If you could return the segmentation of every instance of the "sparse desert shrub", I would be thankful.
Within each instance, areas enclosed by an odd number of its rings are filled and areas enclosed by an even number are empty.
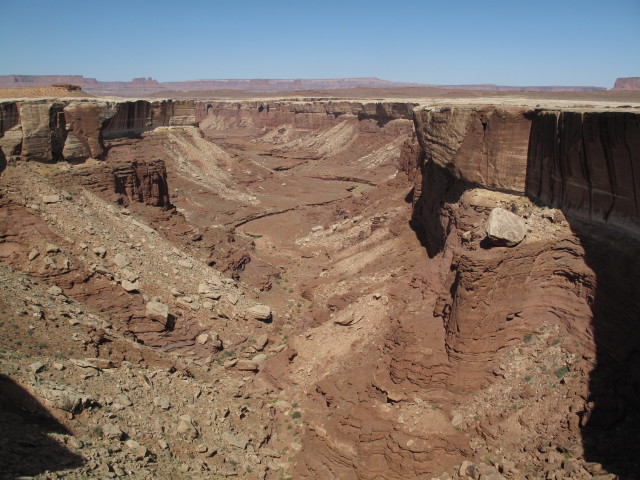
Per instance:
[[[569,370],[568,366],[564,366],[554,371],[555,375],[559,378],[563,378],[569,371]]]

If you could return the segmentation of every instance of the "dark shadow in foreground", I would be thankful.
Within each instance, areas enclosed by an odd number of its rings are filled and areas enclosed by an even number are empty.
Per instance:
[[[8,376],[0,374],[0,479],[11,479],[21,476],[35,476],[45,472],[76,468],[82,465],[84,461],[82,457],[74,453],[54,439],[48,434],[53,433],[72,435],[67,429],[48,413],[47,409],[42,405],[26,390]]]
[[[582,434],[585,460],[602,464],[608,472],[617,474],[621,479],[640,479],[640,241],[605,227],[571,222],[572,228],[580,239],[585,251],[585,261],[596,275],[597,285],[592,305],[593,317],[592,322],[596,352],[596,365],[590,374],[589,395],[587,407],[581,417]]]

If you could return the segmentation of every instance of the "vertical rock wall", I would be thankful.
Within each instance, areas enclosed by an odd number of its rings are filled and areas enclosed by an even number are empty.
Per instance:
[[[530,120],[527,112],[516,108],[499,108],[488,106],[487,107],[439,108],[430,108],[420,109],[415,112],[415,121],[418,138],[428,160],[451,171],[454,176],[468,183],[487,187],[492,189],[513,192],[522,192],[524,187],[530,126]]]
[[[196,125],[193,101],[177,101],[165,100],[152,102],[144,100],[125,102],[115,102],[94,100],[80,101],[60,101],[36,100],[34,101],[6,102],[0,103],[0,149],[3,157],[12,156],[34,161],[51,162],[62,160],[83,161],[89,158],[101,158],[104,152],[103,138],[138,135],[145,131],[164,126],[183,126]]]
[[[425,160],[447,170],[452,177],[468,185],[526,195],[584,220],[605,223],[636,232],[640,230],[640,114],[634,112],[527,110],[519,108],[501,109],[489,107],[421,109],[416,110],[414,118],[417,136],[425,156]]]
[[[533,116],[526,181],[526,193],[548,205],[553,206],[587,221],[605,223],[636,232],[640,230],[640,114],[628,112],[579,112],[539,111]]]

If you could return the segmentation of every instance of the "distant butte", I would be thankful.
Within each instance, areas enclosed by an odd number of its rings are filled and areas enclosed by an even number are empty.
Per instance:
[[[640,77],[628,77],[624,78],[617,78],[613,88],[613,90],[640,90]]]
[[[94,78],[86,78],[80,75],[0,75],[0,89],[13,88],[42,87],[54,84],[71,84],[80,86],[86,92],[96,95],[111,95],[131,97],[137,97],[165,92],[187,92],[221,90],[237,90],[261,92],[277,92],[307,90],[328,90],[358,88],[430,87],[436,88],[492,91],[541,91],[546,92],[581,91],[586,92],[607,90],[606,88],[590,86],[504,86],[492,84],[470,85],[436,85],[387,81],[376,78],[295,79],[236,79],[196,80],[173,82],[159,82],[152,78],[135,78],[131,81],[99,81]],[[618,79],[615,89],[640,89],[637,77],[634,86],[618,87],[618,81],[635,79]]]

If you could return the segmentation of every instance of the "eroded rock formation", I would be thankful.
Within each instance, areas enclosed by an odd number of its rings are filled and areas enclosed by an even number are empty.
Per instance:
[[[501,352],[544,324],[558,324],[575,339],[575,346],[598,357],[587,395],[583,392],[567,421],[574,433],[581,432],[585,458],[628,472],[627,462],[634,454],[625,446],[638,431],[638,422],[630,406],[638,390],[638,362],[629,345],[639,340],[640,334],[635,313],[640,307],[636,296],[628,292],[628,279],[637,277],[638,221],[638,171],[640,167],[639,114],[631,112],[516,111],[507,116],[498,114],[498,123],[508,119],[501,128],[493,130],[485,109],[452,109],[416,111],[416,128],[425,156],[417,157],[420,175],[415,176],[413,225],[431,257],[449,263],[450,273],[434,309],[434,315],[441,317],[446,331],[447,372],[447,390],[462,394],[475,391],[496,374],[494,359]],[[500,205],[526,218],[529,234],[517,247],[491,247],[482,228],[491,209]],[[507,197],[497,191],[505,189],[519,195]],[[632,372],[623,379],[618,373],[622,368]],[[618,392],[618,401],[612,401],[610,390]],[[530,200],[545,206],[538,211]],[[394,377],[403,378],[402,372],[394,372]],[[492,174],[492,166],[503,165]],[[502,151],[494,146],[509,145]],[[410,174],[417,170],[404,167]]]
[[[480,107],[476,108],[463,107],[459,108],[448,107],[436,109],[418,109],[416,113],[416,130],[421,146],[429,160],[443,168],[450,169],[454,176],[468,183],[482,186],[492,189],[514,192],[520,192],[524,190],[530,122],[524,110],[516,108]]]
[[[486,106],[418,109],[415,113],[415,138],[411,133],[413,104],[341,102],[63,102],[1,103],[0,146],[16,163],[2,174],[7,193],[0,195],[0,256],[11,268],[52,283],[45,304],[64,292],[78,317],[84,304],[105,314],[120,333],[138,341],[133,356],[154,348],[184,356],[191,372],[208,375],[211,398],[195,392],[187,404],[218,409],[220,398],[242,399],[238,409],[201,413],[199,418],[213,418],[211,430],[182,415],[177,434],[203,438],[204,446],[171,438],[171,450],[155,449],[160,470],[170,465],[169,456],[205,460],[192,463],[195,472],[266,477],[392,479],[439,475],[466,458],[513,454],[522,473],[561,469],[551,454],[610,461],[616,468],[628,460],[639,425],[633,406],[638,390],[638,254],[634,172],[638,161],[636,112],[574,112]],[[526,224],[526,236],[508,247],[487,240],[486,220],[497,207],[513,213]],[[31,313],[38,304],[14,307],[25,323],[23,340],[29,341],[28,325],[62,332],[68,326],[58,314],[38,324]],[[108,358],[114,346],[91,327],[88,339],[69,340]],[[149,440],[174,432],[177,413],[167,425],[140,425],[139,436]],[[269,415],[257,433],[244,437],[249,412],[249,407]],[[140,401],[152,409],[147,390],[160,382],[160,371],[152,378],[141,376]],[[186,401],[180,395],[152,403],[173,414]],[[30,159],[74,161],[51,168],[20,161],[25,147]],[[245,286],[245,271],[264,269],[258,290]],[[157,298],[168,308],[158,317],[148,315],[147,300]],[[163,211],[147,206],[171,207],[167,175],[178,210]],[[396,175],[397,160],[414,185]],[[160,128],[192,123],[196,117],[202,127]],[[233,278],[220,279],[212,264]],[[221,447],[210,456],[209,445]]]

